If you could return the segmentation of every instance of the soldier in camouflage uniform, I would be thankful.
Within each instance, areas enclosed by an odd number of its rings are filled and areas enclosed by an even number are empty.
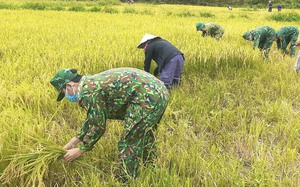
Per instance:
[[[297,27],[293,26],[285,26],[281,28],[276,32],[274,40],[277,42],[277,48],[282,50],[285,53],[283,54],[287,53],[287,51],[286,49],[288,44],[291,42],[290,49],[290,55],[293,56],[295,55],[296,51],[296,42],[298,38],[299,34],[299,31]]]
[[[101,137],[105,133],[106,119],[115,119],[124,120],[124,132],[118,143],[119,159],[123,170],[124,176],[136,177],[140,158],[143,162],[152,161],[156,154],[154,133],[161,118],[167,106],[169,97],[169,93],[163,82],[147,72],[141,70],[130,68],[116,68],[93,75],[85,76],[77,74],[77,70],[71,69],[65,69],[61,70],[54,76],[50,82],[59,92],[58,101],[62,100],[65,96],[70,102],[78,102],[80,106],[87,110],[87,116],[78,135],[70,140],[63,148],[68,151],[64,156],[65,161],[71,161],[75,159],[85,152],[93,149],[94,145]],[[75,148],[79,142],[83,142],[79,147]]]
[[[242,36],[245,40],[253,41],[254,42],[253,49],[254,49],[257,47],[262,51],[264,52],[264,56],[267,58],[268,58],[268,54],[270,50],[273,43],[274,38],[275,34],[275,30],[271,27],[267,26],[262,26],[260,27],[259,27],[254,30],[249,31],[244,33]]]
[[[224,28],[221,26],[215,23],[207,23],[205,24],[201,22],[200,22],[196,24],[196,30],[198,31],[202,31],[202,35],[203,37],[210,36],[213,38],[216,38],[217,40],[221,39],[224,33]]]

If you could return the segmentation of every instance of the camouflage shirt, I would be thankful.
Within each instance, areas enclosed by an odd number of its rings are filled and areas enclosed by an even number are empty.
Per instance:
[[[294,26],[287,26],[280,28],[276,33],[276,37],[278,38],[276,42],[277,42],[277,45],[278,49],[281,49],[286,50],[288,43],[286,42],[294,39],[294,44],[298,38],[299,32],[298,28]]]
[[[209,35],[210,36],[218,39],[222,38],[222,37],[224,33],[224,28],[221,26],[215,23],[207,23],[206,25],[205,23],[205,27],[201,30],[205,32],[203,32],[203,36]]]
[[[259,27],[254,30],[250,31],[250,32],[252,35],[254,43],[253,48],[257,47],[262,43],[272,43],[274,39],[275,34],[275,30],[271,27],[267,26],[263,26]]]
[[[83,143],[80,147],[81,150],[91,150],[95,144],[105,132],[106,122],[107,119],[118,119],[123,120],[126,115],[131,115],[133,114],[128,114],[127,109],[130,104],[138,104],[141,110],[145,110],[151,108],[156,101],[160,98],[169,97],[168,91],[164,85],[165,84],[152,75],[144,71],[131,68],[116,68],[93,75],[89,76],[85,76],[80,80],[78,89],[79,105],[87,110],[87,116],[85,122],[84,122],[80,131],[77,136]]]

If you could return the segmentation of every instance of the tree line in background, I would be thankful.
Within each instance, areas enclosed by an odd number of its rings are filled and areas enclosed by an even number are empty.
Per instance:
[[[234,8],[235,7],[248,7],[256,9],[261,9],[265,8],[268,9],[268,4],[269,0],[26,0],[23,4],[44,4],[44,2],[50,2],[58,4],[59,7],[59,2],[71,3],[82,2],[90,3],[93,2],[103,6],[108,5],[117,5],[121,3],[131,3],[137,2],[141,3],[160,4],[181,4],[192,5],[207,6],[226,7],[230,6]],[[283,9],[287,8],[292,9],[300,9],[300,0],[272,0],[272,5],[275,10],[279,4]],[[0,0],[0,9],[16,9],[17,5],[10,3],[14,1],[7,2],[3,0]],[[22,1],[17,1],[19,2],[22,4]]]
[[[135,2],[156,3],[178,4],[202,5],[203,6],[221,6],[226,7],[230,5],[231,6],[241,6],[246,7],[244,6],[250,7],[263,8],[267,8],[268,6],[268,0],[135,0]],[[279,4],[284,8],[300,8],[300,0],[273,0],[273,7],[276,8]]]

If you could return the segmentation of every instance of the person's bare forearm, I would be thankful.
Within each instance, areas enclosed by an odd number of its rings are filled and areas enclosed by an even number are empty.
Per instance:
[[[75,148],[75,147],[80,141],[77,137],[73,137],[63,148],[63,149],[68,150],[74,148]]]

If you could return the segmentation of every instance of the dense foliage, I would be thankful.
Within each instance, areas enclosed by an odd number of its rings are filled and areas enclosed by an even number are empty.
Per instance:
[[[158,3],[162,3],[179,4],[188,4],[195,5],[214,6],[222,6],[220,7],[229,6],[245,6],[261,8],[267,8],[268,6],[268,0],[135,0],[138,2]],[[300,1],[296,0],[273,0],[273,7],[275,8],[280,4],[285,8],[300,8]]]

